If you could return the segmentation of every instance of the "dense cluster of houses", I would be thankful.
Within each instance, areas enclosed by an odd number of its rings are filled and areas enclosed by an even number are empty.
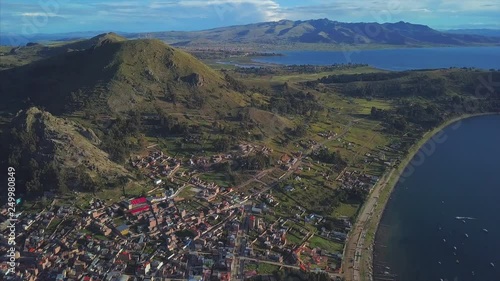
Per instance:
[[[191,250],[212,250],[218,248],[220,256],[225,246],[229,247],[235,242],[225,236],[239,230],[239,223],[234,219],[239,210],[235,209],[224,210],[224,204],[211,204],[210,208],[189,212],[179,207],[162,192],[154,196],[133,198],[108,206],[92,203],[94,207],[100,207],[86,212],[73,207],[53,207],[36,215],[20,215],[18,226],[25,228],[19,234],[18,240],[23,242],[18,248],[17,255],[16,280],[164,280],[161,278],[174,278],[189,279],[192,269],[188,261]],[[5,253],[7,241],[2,239],[0,253]],[[226,271],[222,270],[217,274],[223,275]],[[231,256],[227,255],[223,260],[227,260]],[[5,273],[8,268],[0,268]],[[2,228],[2,233],[8,231]]]
[[[137,168],[147,170],[146,175],[156,183],[154,184],[159,184],[162,182],[161,177],[170,177],[181,167],[182,161],[166,155],[161,151],[151,151],[148,156],[144,157],[136,157],[138,158],[132,161],[132,166]]]
[[[357,170],[349,171],[346,169],[341,173],[337,179],[337,181],[341,182],[341,188],[352,189],[360,189],[369,190],[376,184],[379,179],[378,177],[367,174]]]

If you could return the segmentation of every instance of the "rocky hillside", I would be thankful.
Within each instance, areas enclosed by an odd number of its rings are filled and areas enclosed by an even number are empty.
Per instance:
[[[10,164],[18,168],[19,180],[26,185],[28,191],[36,192],[42,190],[48,190],[56,188],[85,190],[90,191],[94,188],[104,187],[116,184],[124,178],[131,177],[128,171],[122,166],[111,161],[108,155],[98,147],[101,141],[92,130],[67,119],[56,117],[35,107],[19,112],[11,123],[9,132],[3,136],[2,144],[8,148],[10,153],[9,158]]]

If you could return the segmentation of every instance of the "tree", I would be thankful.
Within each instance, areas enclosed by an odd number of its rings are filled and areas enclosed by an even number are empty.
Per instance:
[[[225,137],[223,137],[214,141],[214,149],[217,151],[221,152],[228,151],[230,148],[232,144],[229,138]]]

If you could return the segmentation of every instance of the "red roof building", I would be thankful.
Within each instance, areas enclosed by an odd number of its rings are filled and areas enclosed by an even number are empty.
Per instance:
[[[132,205],[136,205],[143,204],[147,202],[147,199],[144,197],[140,197],[142,198],[137,198],[130,201],[131,206]]]
[[[141,206],[143,207],[139,207],[131,210],[130,213],[133,215],[135,215],[145,211],[149,209],[149,206]]]

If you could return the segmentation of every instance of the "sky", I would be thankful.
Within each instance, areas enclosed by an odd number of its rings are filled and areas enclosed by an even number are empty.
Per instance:
[[[62,33],[80,31],[148,32],[178,30],[200,30],[219,27],[285,19],[298,20],[325,18],[345,22],[392,22],[403,21],[428,25],[437,29],[474,28],[493,28],[500,29],[500,0],[306,0],[140,0],[109,0],[103,1],[81,0],[0,0],[0,34],[13,34]]]

